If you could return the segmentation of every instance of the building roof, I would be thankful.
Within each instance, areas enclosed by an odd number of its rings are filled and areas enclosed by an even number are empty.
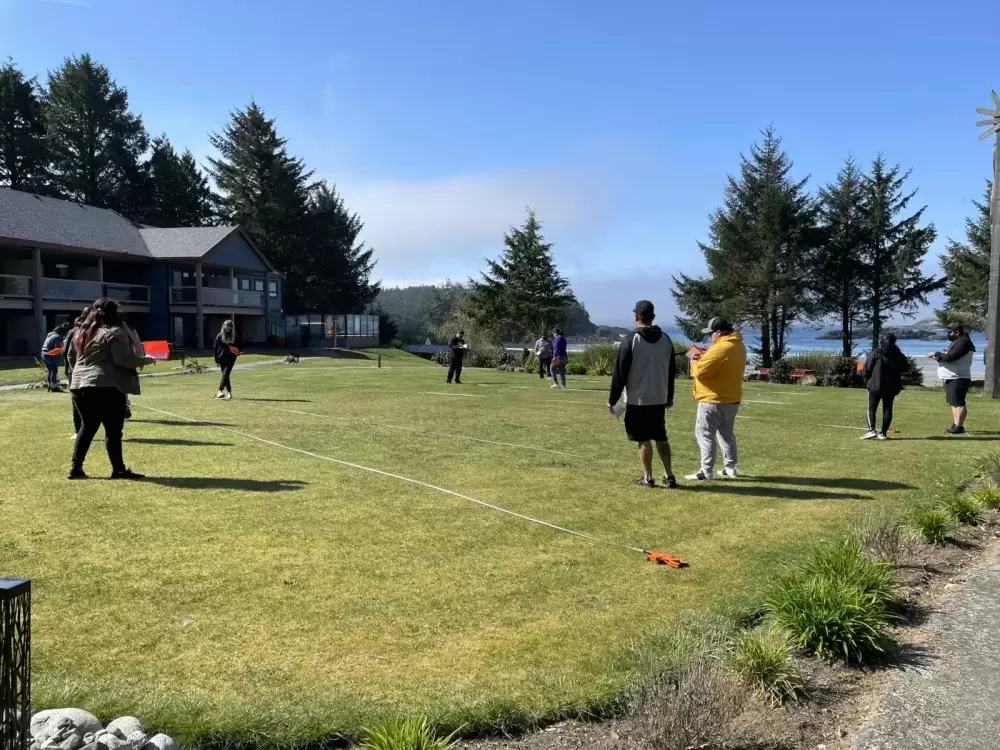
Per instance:
[[[245,233],[237,226],[177,228],[161,228],[138,226],[111,210],[4,188],[0,188],[0,242],[56,249],[126,255],[148,259],[195,261],[204,257],[234,233],[238,233],[261,259],[267,268],[274,271],[273,265]]]
[[[0,187],[0,238],[23,242],[34,245],[51,246],[149,257],[149,253],[137,227],[113,211]]]
[[[199,259],[208,253],[220,242],[239,228],[233,226],[182,228],[161,228],[143,227],[139,231],[149,253],[152,257],[160,259]]]

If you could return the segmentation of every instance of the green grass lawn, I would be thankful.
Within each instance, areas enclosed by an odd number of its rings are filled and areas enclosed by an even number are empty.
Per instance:
[[[381,371],[365,360],[309,360],[236,372],[233,402],[215,402],[213,375],[146,379],[126,429],[126,460],[151,478],[143,484],[64,481],[72,445],[68,396],[29,391],[0,393],[0,573],[34,579],[34,706],[78,705],[106,718],[129,713],[183,741],[247,738],[285,743],[354,730],[394,714],[422,712],[445,724],[542,715],[604,701],[629,678],[635,646],[667,632],[681,615],[724,609],[747,602],[809,543],[844,530],[860,511],[877,505],[904,508],[946,496],[997,438],[994,432],[950,439],[940,434],[951,418],[940,392],[906,392],[896,402],[897,440],[862,443],[864,392],[749,384],[738,427],[743,481],[669,491],[636,489],[637,462],[619,424],[605,410],[607,378],[571,378],[572,392],[556,392],[534,376],[469,370],[463,386],[446,386],[444,369],[393,352]],[[691,563],[684,571],[655,566],[636,553],[554,532],[399,477],[413,479],[611,541],[670,552]],[[696,469],[693,405],[683,380],[670,424],[678,474]],[[994,402],[973,400],[970,428],[992,430],[999,412]],[[93,478],[110,472],[99,441],[86,465]]]
[[[35,359],[30,357],[2,357],[0,361],[0,386],[6,385],[23,384],[44,380],[45,370],[37,365]]]

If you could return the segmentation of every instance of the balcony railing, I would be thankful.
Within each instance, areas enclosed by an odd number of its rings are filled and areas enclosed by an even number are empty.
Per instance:
[[[150,290],[148,286],[124,284],[104,284],[100,282],[82,280],[42,278],[42,294],[43,300],[87,303],[104,296],[123,302],[148,306],[150,302]],[[32,299],[34,294],[32,277],[23,276],[0,275],[0,298],[9,298]]]
[[[31,277],[8,275],[0,275],[0,298],[10,298],[31,299],[33,296],[33,281]]]
[[[202,287],[202,304],[206,306],[252,308],[264,308],[263,292],[244,291],[206,287]],[[175,304],[196,305],[196,287],[172,287],[171,292],[171,302]]]

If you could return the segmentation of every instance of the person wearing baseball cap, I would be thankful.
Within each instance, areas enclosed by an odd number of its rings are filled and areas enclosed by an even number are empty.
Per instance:
[[[609,411],[617,416],[615,407],[624,394],[626,404],[624,420],[627,439],[637,444],[643,476],[632,481],[638,486],[652,488],[656,486],[652,473],[653,457],[652,445],[654,441],[664,469],[664,484],[668,489],[678,486],[672,470],[671,455],[665,424],[666,411],[673,407],[676,367],[672,340],[657,326],[653,325],[655,315],[653,303],[642,299],[634,308],[635,330],[620,344],[612,381],[608,404]]]
[[[952,425],[943,432],[947,434],[956,435],[966,433],[964,424],[967,416],[966,398],[971,384],[971,369],[976,348],[962,323],[951,323],[947,328],[950,345],[947,351],[928,354],[928,358],[938,361],[938,378],[944,382],[945,387],[946,401],[952,409],[953,415]]]
[[[747,358],[746,349],[741,336],[725,317],[713,317],[702,332],[711,336],[712,344],[706,351],[693,354],[690,374],[694,382],[694,398],[698,403],[695,433],[700,448],[701,464],[699,471],[685,477],[689,481],[703,482],[711,480],[716,457],[716,442],[722,445],[724,468],[719,471],[720,478],[733,479],[737,477],[737,447],[734,429],[736,417],[742,397],[742,387]]]

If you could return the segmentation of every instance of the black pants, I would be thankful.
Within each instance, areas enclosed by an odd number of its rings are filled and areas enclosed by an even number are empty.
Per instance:
[[[73,469],[82,469],[92,442],[99,428],[103,425],[105,433],[105,444],[113,472],[120,472],[126,469],[122,454],[122,435],[125,418],[126,402],[126,395],[115,388],[85,388],[71,392],[74,406],[83,423],[77,434],[73,456]]]
[[[71,398],[71,403],[73,414],[74,432],[78,435],[82,426],[82,419],[79,411],[77,407],[75,398]]]
[[[447,382],[451,383],[453,379],[457,382],[461,382],[461,375],[463,367],[463,359],[460,357],[454,357],[453,355],[448,373]]]
[[[551,369],[552,357],[539,358],[539,378],[546,378],[551,376]]]
[[[219,387],[219,391],[225,391],[232,392],[230,377],[236,361],[231,362],[221,361],[219,364],[221,371],[221,377]]]
[[[895,395],[885,395],[869,392],[868,397],[867,422],[870,431],[876,431],[876,413],[880,402],[882,403],[883,411],[882,418],[881,433],[886,434],[891,426],[893,413],[892,412]]]

